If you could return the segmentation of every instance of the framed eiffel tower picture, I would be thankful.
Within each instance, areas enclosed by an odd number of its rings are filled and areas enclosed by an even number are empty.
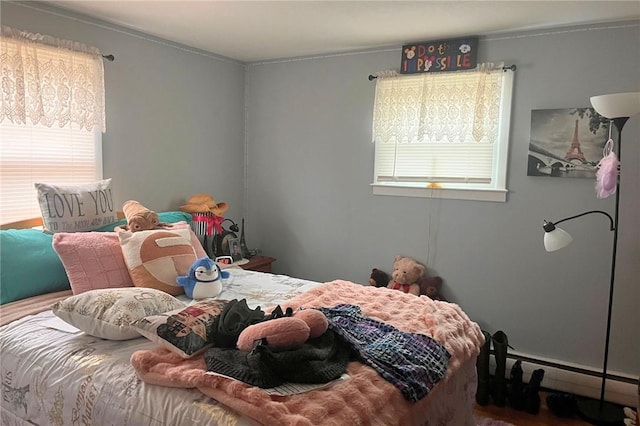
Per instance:
[[[569,108],[565,109],[546,109],[532,110],[527,172],[527,176],[567,177],[595,179],[596,167],[598,163],[603,157],[603,149],[609,137],[609,123],[607,119],[597,114],[593,108]]]

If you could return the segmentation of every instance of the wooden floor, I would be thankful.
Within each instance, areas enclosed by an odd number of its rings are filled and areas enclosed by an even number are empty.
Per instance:
[[[540,411],[536,416],[523,411],[514,410],[508,406],[502,407],[497,407],[493,405],[481,406],[476,404],[474,408],[475,414],[511,423],[517,426],[589,426],[590,424],[576,417],[567,419],[556,417],[546,406],[546,395],[545,391],[540,393],[541,401],[541,407]]]

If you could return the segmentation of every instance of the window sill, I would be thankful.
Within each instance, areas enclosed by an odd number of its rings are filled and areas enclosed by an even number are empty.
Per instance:
[[[467,200],[479,201],[502,202],[506,202],[507,190],[476,188],[429,188],[410,186],[386,185],[372,184],[374,195],[400,196],[409,197]]]

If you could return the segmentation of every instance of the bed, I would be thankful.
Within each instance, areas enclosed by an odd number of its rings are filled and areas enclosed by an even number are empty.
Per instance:
[[[59,329],[59,320],[51,309],[54,303],[67,300],[73,293],[69,290],[48,293],[5,304],[0,307],[0,362],[2,381],[1,425],[65,425],[69,424],[104,425],[313,425],[373,424],[390,425],[474,425],[473,404],[476,387],[475,361],[483,340],[481,330],[457,305],[406,294],[399,291],[366,286],[341,280],[319,283],[287,276],[231,268],[219,299],[245,299],[249,307],[262,307],[266,311],[276,306],[298,308],[320,308],[341,305],[358,306],[366,316],[405,332],[429,336],[444,347],[450,355],[444,376],[426,395],[415,402],[408,400],[401,391],[367,364],[354,360],[349,362],[345,376],[327,386],[288,396],[271,395],[261,388],[207,372],[203,352],[186,359],[142,336],[128,340],[106,340],[85,333]],[[178,296],[185,306],[191,301],[185,296]]]

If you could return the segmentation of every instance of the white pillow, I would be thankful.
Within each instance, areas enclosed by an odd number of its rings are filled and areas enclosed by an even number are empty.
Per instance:
[[[60,232],[79,232],[95,230],[103,226],[117,221],[117,211],[114,205],[114,199],[111,187],[111,178],[91,183],[75,185],[53,185],[42,183],[35,183],[44,226],[49,231],[53,233]]]
[[[70,297],[53,305],[52,310],[54,314],[66,322],[88,334],[108,340],[126,340],[140,337],[140,333],[132,325],[135,321],[150,315],[155,315],[172,310],[184,308],[184,304],[169,294],[156,289],[131,287],[133,288],[116,288],[91,290]]]

